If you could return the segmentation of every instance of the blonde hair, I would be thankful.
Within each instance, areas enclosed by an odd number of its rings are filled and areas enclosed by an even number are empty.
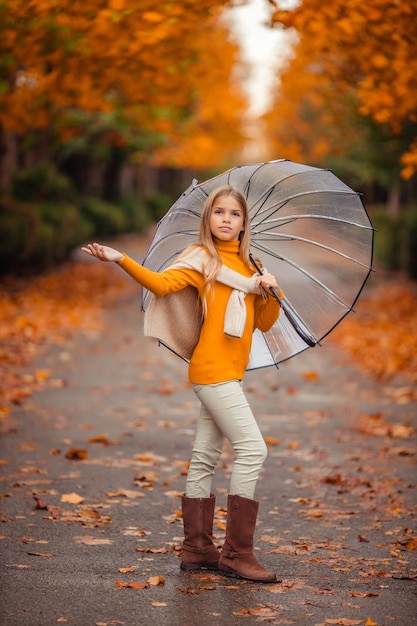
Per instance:
[[[213,190],[206,199],[202,212],[200,223],[199,236],[197,243],[190,246],[180,256],[180,258],[190,250],[201,246],[205,248],[209,256],[209,260],[205,268],[205,277],[203,303],[203,309],[205,314],[207,307],[207,298],[216,280],[219,271],[222,265],[222,260],[215,246],[213,235],[210,226],[210,220],[213,207],[219,198],[226,196],[230,196],[236,200],[240,206],[243,212],[243,229],[239,237],[240,242],[239,255],[247,268],[251,271],[255,270],[249,259],[250,235],[250,225],[249,214],[246,199],[243,193],[238,189],[229,185],[224,185]]]

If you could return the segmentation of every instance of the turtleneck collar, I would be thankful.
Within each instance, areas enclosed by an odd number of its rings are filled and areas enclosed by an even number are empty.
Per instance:
[[[220,252],[226,252],[239,253],[240,246],[240,242],[239,240],[235,241],[222,241],[216,238],[214,238],[214,242],[216,249]]]

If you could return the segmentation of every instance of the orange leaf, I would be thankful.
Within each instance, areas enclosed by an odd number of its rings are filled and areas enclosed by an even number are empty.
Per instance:
[[[148,583],[130,582],[125,582],[118,580],[116,580],[116,586],[124,588],[142,589],[150,587]]]
[[[88,456],[88,451],[84,449],[70,448],[65,455],[65,459],[66,458],[70,460],[85,460]]]
[[[150,577],[147,582],[148,584],[152,586],[156,586],[165,584],[165,578],[162,576],[158,575],[156,576]]]
[[[133,566],[131,567],[119,568],[119,572],[124,573],[130,573],[134,572],[136,568]]]
[[[302,374],[304,379],[310,381],[317,381],[319,378],[319,376],[317,372],[313,371],[306,371]]]
[[[84,498],[75,493],[71,493],[69,494],[63,494],[61,498],[61,502],[65,503],[76,504],[76,505],[82,503],[84,500]]]
[[[136,551],[145,553],[160,554],[166,554],[168,550],[164,547],[160,548],[150,548],[142,547],[138,547],[137,546]]]
[[[279,445],[280,442],[279,441],[277,438],[271,437],[270,438],[269,436],[264,438],[266,444],[269,445]]]

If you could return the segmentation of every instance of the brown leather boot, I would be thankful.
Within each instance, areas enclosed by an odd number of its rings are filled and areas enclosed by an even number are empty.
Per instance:
[[[258,562],[253,553],[253,539],[258,511],[259,503],[253,500],[236,495],[228,495],[226,539],[220,554],[219,570],[230,576],[241,578],[258,582],[276,582],[276,575],[271,571],[264,569]]]
[[[215,504],[215,496],[212,495],[208,498],[189,498],[185,496],[182,497],[182,507],[184,531],[185,538],[182,545],[181,568],[187,570],[209,569],[214,570],[218,570],[219,552],[214,545],[212,539],[212,533]]]

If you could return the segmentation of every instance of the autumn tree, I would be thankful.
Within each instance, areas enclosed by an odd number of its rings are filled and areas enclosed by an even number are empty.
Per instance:
[[[214,24],[207,20],[202,23],[198,32],[198,56],[200,63],[192,68],[193,74],[193,95],[187,114],[178,119],[173,133],[168,143],[156,152],[156,161],[179,167],[186,167],[192,164],[196,168],[206,169],[221,165],[228,166],[241,150],[246,138],[244,132],[244,124],[247,114],[247,99],[240,81],[238,69],[245,67],[239,57],[239,49],[236,43],[231,37],[225,22],[217,20]]]
[[[281,76],[273,108],[267,118],[267,130],[274,134],[275,150],[295,159],[317,161],[330,154],[344,156],[351,155],[361,136],[380,134],[379,150],[392,152],[388,159],[397,161],[390,185],[400,169],[402,179],[409,179],[417,170],[417,80],[417,5],[403,0],[374,0],[364,3],[359,0],[338,0],[325,4],[317,0],[304,0],[297,7],[289,10],[280,10],[279,3],[272,2],[272,24],[297,31],[298,40],[293,58]],[[386,174],[390,167],[387,163]]]
[[[117,111],[118,122],[104,133],[106,143],[119,147],[134,135],[152,138],[137,142],[136,146],[145,150],[151,145],[157,145],[172,134],[183,135],[183,123],[198,109],[200,113],[199,135],[203,135],[206,115],[203,110],[214,109],[210,116],[234,129],[230,134],[231,141],[224,146],[225,151],[243,140],[239,129],[242,98],[236,96],[231,109],[227,111],[216,95],[201,87],[205,76],[209,85],[221,82],[231,91],[231,68],[238,47],[230,41],[220,18],[222,10],[231,3],[227,0],[187,0],[157,5],[150,0],[89,0],[85,2],[78,0],[0,0],[0,55],[1,61],[0,100],[0,127],[3,132],[17,132],[22,136],[47,129],[57,135],[61,141],[67,142],[83,134],[87,124],[95,123],[101,117]],[[224,63],[213,65],[205,47],[213,48],[218,59],[221,42],[225,45]],[[196,150],[188,150],[190,166]],[[121,119],[129,127],[121,132]]]

